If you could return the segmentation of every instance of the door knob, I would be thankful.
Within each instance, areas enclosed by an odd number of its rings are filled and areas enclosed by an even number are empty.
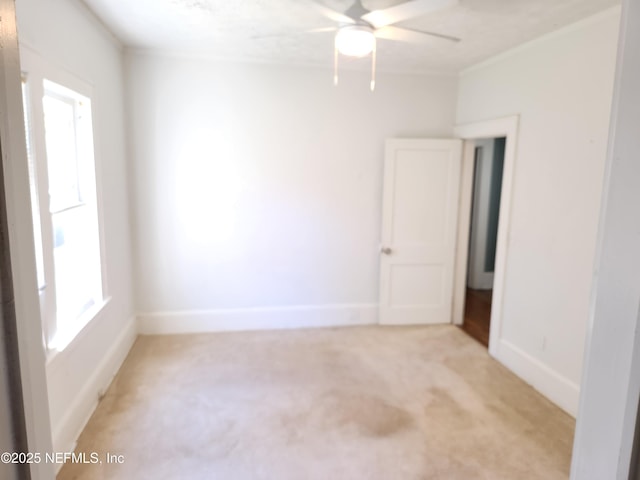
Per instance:
[[[388,247],[381,247],[381,253],[382,253],[386,255],[391,255],[392,251],[392,249]]]

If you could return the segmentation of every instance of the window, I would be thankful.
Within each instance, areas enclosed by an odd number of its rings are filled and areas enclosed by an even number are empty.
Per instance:
[[[27,79],[23,75],[22,82],[23,106],[24,115],[28,165],[30,188],[30,194],[32,209],[32,214],[36,262],[38,287],[41,292],[46,287],[44,277],[44,264],[42,244],[42,238],[38,188],[35,161],[33,151],[33,144],[31,122],[31,115],[29,93],[27,86]]]
[[[90,97],[43,78],[41,84],[23,82],[23,88],[32,197],[38,279],[41,290],[41,303],[47,347],[52,350],[62,350],[95,314],[103,303],[103,289],[93,141],[93,133]],[[41,98],[41,105],[37,104],[36,98]]]

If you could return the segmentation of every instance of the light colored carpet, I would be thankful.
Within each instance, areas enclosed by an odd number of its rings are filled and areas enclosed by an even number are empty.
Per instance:
[[[559,479],[568,477],[574,421],[488,356],[485,349],[454,326],[427,327],[363,327],[340,329],[140,337],[80,438],[77,451],[123,454],[124,464],[65,465],[57,479],[135,480],[198,479],[244,480],[249,479],[305,480],[380,479],[488,479]]]

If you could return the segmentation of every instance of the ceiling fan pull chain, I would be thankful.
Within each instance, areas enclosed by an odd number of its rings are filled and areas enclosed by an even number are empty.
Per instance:
[[[334,45],[334,86],[338,86],[338,60],[339,54],[338,49],[336,45]]]
[[[372,92],[374,91],[375,87],[376,65],[376,49],[377,51],[375,40],[374,43],[372,53],[372,64],[371,81],[370,88]]]

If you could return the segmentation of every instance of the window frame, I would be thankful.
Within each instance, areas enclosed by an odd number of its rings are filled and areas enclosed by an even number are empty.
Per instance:
[[[21,56],[23,78],[26,82],[27,101],[28,111],[24,111],[29,117],[31,143],[37,188],[42,242],[44,274],[44,285],[40,286],[40,308],[43,327],[43,340],[48,362],[59,352],[65,349],[100,313],[110,301],[106,262],[102,196],[100,151],[95,118],[96,104],[92,86],[66,71],[52,65],[36,53],[25,47]],[[61,330],[56,310],[56,295],[54,253],[54,237],[52,217],[55,213],[49,210],[49,187],[43,99],[47,90],[80,100],[83,96],[90,101],[92,156],[91,180],[93,184],[91,194],[95,193],[95,202],[89,201],[95,210],[97,244],[96,246],[99,258],[99,277],[101,285],[101,298],[96,298],[94,304]],[[79,185],[81,199],[84,193]],[[47,87],[53,85],[53,89]]]

